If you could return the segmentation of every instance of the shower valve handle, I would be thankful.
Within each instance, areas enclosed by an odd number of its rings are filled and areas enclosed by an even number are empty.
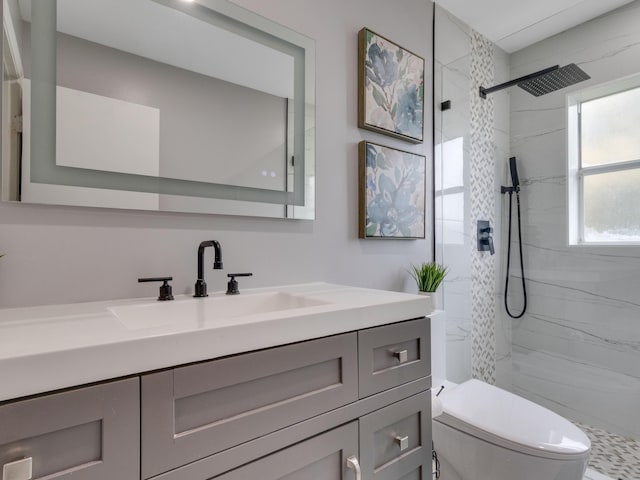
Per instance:
[[[486,242],[488,243],[489,251],[490,251],[490,255],[494,255],[495,254],[495,250],[494,245],[493,238],[487,234],[487,238]]]
[[[478,220],[477,227],[477,245],[478,251],[489,251],[491,255],[495,254],[494,244],[492,234],[494,229],[490,225],[489,221],[483,220]]]

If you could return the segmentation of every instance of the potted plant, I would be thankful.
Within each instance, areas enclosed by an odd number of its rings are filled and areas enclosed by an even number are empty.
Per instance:
[[[448,273],[448,269],[446,266],[433,262],[424,262],[418,265],[412,265],[409,273],[416,282],[418,288],[419,294],[427,295],[431,297],[433,307],[438,308],[437,296],[434,294]]]

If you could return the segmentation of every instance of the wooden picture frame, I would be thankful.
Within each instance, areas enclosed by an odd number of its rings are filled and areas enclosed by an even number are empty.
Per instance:
[[[422,143],[424,139],[424,94],[425,90],[424,77],[425,63],[424,59],[367,28],[363,28],[358,35],[358,127],[398,138],[414,143]]]
[[[359,143],[359,238],[412,239],[425,239],[426,185],[426,157],[421,155],[388,147],[365,141]]]

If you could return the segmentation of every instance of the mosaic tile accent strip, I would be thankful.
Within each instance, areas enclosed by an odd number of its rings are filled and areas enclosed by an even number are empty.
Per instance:
[[[472,303],[472,376],[494,385],[496,379],[495,288],[495,257],[486,252],[477,252],[475,240],[477,231],[476,220],[490,220],[491,225],[495,225],[495,152],[494,105],[492,97],[482,99],[479,95],[479,86],[492,86],[494,77],[494,44],[474,30],[471,35],[470,84],[471,145],[470,166],[470,204],[472,228],[471,261],[472,283],[471,287]]]
[[[589,465],[594,470],[608,476],[613,480],[640,480],[640,441],[633,439],[623,437],[601,429],[577,422],[573,422],[585,432],[592,442],[592,448]]]

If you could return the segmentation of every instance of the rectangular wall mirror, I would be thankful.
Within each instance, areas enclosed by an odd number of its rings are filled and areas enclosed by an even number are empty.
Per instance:
[[[315,182],[315,43],[311,39],[224,0],[3,0],[2,178],[1,185],[2,200],[30,203],[309,219],[314,218]]]

